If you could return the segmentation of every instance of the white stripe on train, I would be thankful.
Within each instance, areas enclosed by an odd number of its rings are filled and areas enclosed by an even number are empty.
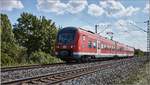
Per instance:
[[[95,53],[83,52],[73,52],[74,55],[100,55],[104,56],[102,55],[106,56],[109,55],[107,56],[112,56],[116,55],[116,54],[104,53],[99,53],[101,54]],[[133,56],[133,54],[117,54],[119,56],[128,56],[126,55],[130,56]]]

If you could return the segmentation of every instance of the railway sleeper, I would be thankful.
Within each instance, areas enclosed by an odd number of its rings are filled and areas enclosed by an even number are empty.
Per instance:
[[[39,83],[39,79],[34,79],[36,80],[31,80],[24,83],[29,84],[31,83],[32,84],[38,84]]]
[[[46,83],[50,82],[48,78],[41,78],[40,81]]]

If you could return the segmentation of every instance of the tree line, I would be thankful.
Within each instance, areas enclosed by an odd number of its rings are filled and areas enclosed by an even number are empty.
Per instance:
[[[17,24],[16,22],[13,26],[11,23],[7,15],[5,14],[0,14],[1,18],[0,32],[1,36],[1,65],[4,66],[14,65],[21,64],[31,64],[35,63],[38,64],[38,63],[42,64],[49,63],[60,62],[60,60],[55,57],[51,57],[54,55],[54,46],[58,30],[55,24],[52,20],[48,19],[47,19],[43,16],[39,17],[35,16],[32,14],[23,12],[17,20]]]

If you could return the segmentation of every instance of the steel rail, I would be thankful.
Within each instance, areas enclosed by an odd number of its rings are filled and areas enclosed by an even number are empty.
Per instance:
[[[55,63],[51,64],[41,64],[37,65],[39,64],[35,65],[32,65],[24,66],[10,67],[0,68],[1,70],[1,72],[7,72],[12,71],[23,70],[37,68],[42,68],[47,67],[60,65],[64,65],[66,63]]]
[[[21,70],[32,69],[35,68],[33,69],[38,68],[42,68],[51,66],[64,65],[64,64],[67,65],[78,64],[82,64],[80,63],[73,63],[75,62],[69,63],[65,63],[61,62],[63,63],[59,63],[47,64],[38,64],[25,66],[21,66],[9,67],[0,68],[1,70],[1,72],[7,72]],[[106,60],[102,59],[104,60],[96,59],[92,61],[89,63],[92,63],[94,61],[94,62],[105,61],[109,61],[111,60]],[[88,63],[87,61],[86,63]]]

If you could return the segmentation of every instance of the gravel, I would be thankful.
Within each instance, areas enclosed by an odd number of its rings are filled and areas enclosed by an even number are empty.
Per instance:
[[[101,68],[97,71],[93,73],[87,75],[81,76],[77,78],[76,78],[66,81],[63,82],[58,84],[59,85],[122,85],[121,82],[126,80],[127,79],[133,74],[137,72],[140,67],[141,69],[141,67],[145,61],[147,59],[143,58],[132,58],[131,60],[124,62],[120,61],[122,62],[118,62],[113,64],[109,67],[105,68],[106,69]]]
[[[57,73],[69,70],[79,69],[80,68],[87,67],[99,64],[104,64],[113,62],[114,61],[107,62],[109,61],[104,61],[102,62],[96,62],[88,63],[74,64],[66,64],[58,66],[58,65],[56,66],[44,67],[29,69],[20,70],[4,72],[1,72],[0,77],[1,75],[1,80],[2,82],[7,81],[15,80],[17,79],[21,79],[25,78],[38,76],[43,75]]]

